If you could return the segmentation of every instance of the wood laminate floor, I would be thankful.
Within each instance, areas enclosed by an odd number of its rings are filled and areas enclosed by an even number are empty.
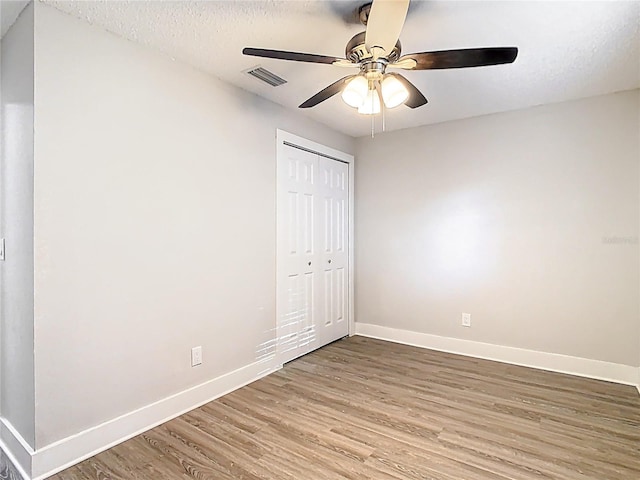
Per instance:
[[[539,480],[543,479],[640,480],[640,398],[636,388],[415,348],[361,337],[353,337],[335,343],[286,365],[282,370],[134,438],[52,477],[58,480],[101,479],[163,480],[210,479],[286,479],[305,480],[326,479]]]

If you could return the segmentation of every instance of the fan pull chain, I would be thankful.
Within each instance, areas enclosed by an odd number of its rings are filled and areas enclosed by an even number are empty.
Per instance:
[[[371,117],[371,138],[373,139],[375,137],[374,132],[374,123],[375,115],[372,114]]]
[[[376,92],[378,96],[380,108],[382,115],[382,132],[385,132],[386,119],[385,114],[386,107],[382,93],[382,89],[380,80],[377,80],[375,84],[376,88]]]
[[[381,100],[382,121],[382,131],[384,134],[385,130],[385,119],[386,107],[384,103],[385,102]]]
[[[371,135],[373,139],[375,135],[375,116],[374,111],[375,113],[375,99],[374,95],[371,95]],[[373,87],[372,90],[375,90],[375,84],[373,81],[371,85]]]

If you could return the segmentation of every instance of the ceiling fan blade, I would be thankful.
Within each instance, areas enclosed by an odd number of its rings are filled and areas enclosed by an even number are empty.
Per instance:
[[[314,106],[328,99],[341,91],[344,87],[352,78],[358,75],[350,75],[345,77],[344,77],[325,88],[307,100],[298,107],[301,108],[309,108]]]
[[[409,0],[373,0],[367,22],[365,37],[365,46],[368,52],[376,59],[381,56],[391,53],[398,40],[404,24],[409,5]]]
[[[427,99],[424,96],[410,81],[403,76],[399,74],[395,73],[388,73],[388,75],[392,75],[402,83],[409,92],[409,96],[404,104],[413,109],[419,107],[428,103]]]
[[[494,65],[511,63],[516,59],[518,52],[518,47],[497,47],[493,48],[478,48],[415,53],[401,56],[393,66],[406,69],[415,70],[462,68]],[[416,65],[411,68],[412,62],[407,61],[414,60]]]
[[[334,66],[343,67],[359,67],[359,64],[345,59],[339,59],[333,63]]]
[[[388,68],[398,68],[403,69],[410,70],[414,69],[417,65],[417,63],[414,59],[408,58],[403,57],[403,60],[394,62],[387,65]]]
[[[302,62],[326,64],[332,64],[336,62],[347,61],[346,59],[335,57],[304,53],[286,51],[245,47],[242,52],[245,55],[267,58]]]

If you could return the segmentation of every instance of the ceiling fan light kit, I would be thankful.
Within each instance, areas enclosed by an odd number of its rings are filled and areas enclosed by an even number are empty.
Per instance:
[[[351,107],[358,109],[358,113],[368,115],[380,113],[380,102],[378,91],[380,89],[385,108],[389,109],[394,108],[404,103],[409,98],[409,92],[395,76],[372,73],[368,73],[355,76],[346,85],[342,93],[342,98],[345,103]]]
[[[364,76],[356,76],[348,82],[341,95],[344,102],[351,107],[358,108],[363,104],[369,89],[368,82]]]
[[[409,98],[409,92],[396,77],[389,75],[383,79],[381,86],[383,99],[386,107],[389,108],[394,108],[404,103]]]
[[[374,115],[380,113],[381,109],[381,105],[377,91],[369,89],[364,100],[358,108],[358,113],[366,115]]]
[[[386,68],[408,70],[427,70],[486,66],[513,63],[519,50],[515,47],[476,48],[415,53],[402,56],[399,38],[408,10],[409,0],[375,0],[362,6],[359,11],[362,23],[366,26],[366,30],[352,37],[346,47],[345,58],[269,49],[243,48],[243,54],[260,57],[302,62],[332,65],[342,67],[355,67],[361,69],[358,74],[346,76],[325,88],[301,104],[298,108],[310,108],[340,93],[344,102],[365,115],[375,115],[403,104],[413,109],[429,103],[423,94],[407,79],[398,73],[388,73]]]

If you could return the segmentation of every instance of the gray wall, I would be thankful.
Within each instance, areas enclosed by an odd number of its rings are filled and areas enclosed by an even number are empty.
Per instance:
[[[353,154],[355,140],[154,52],[39,4],[36,19],[36,176],[35,180],[36,338],[37,444],[38,448],[255,361],[258,346],[275,335],[275,178],[276,127]],[[196,369],[190,367],[190,349],[201,344],[205,363]]]
[[[41,447],[255,361],[258,346],[272,337],[275,324],[275,128],[281,128],[344,151],[357,154],[357,320],[441,335],[638,365],[638,321],[638,245],[603,242],[603,237],[625,238],[638,235],[638,91],[388,134],[357,141],[163,56],[67,16],[39,2],[36,21],[36,77],[35,278],[36,389],[38,393],[36,447]],[[195,345],[203,345],[204,365],[192,370],[188,352]],[[458,325],[461,310],[473,313],[473,328],[464,330]]]
[[[640,329],[638,296],[639,286],[639,167],[640,157],[639,90],[384,134],[358,140],[356,182],[356,321],[376,325],[637,366]],[[472,328],[461,327],[461,312],[472,313]]]
[[[1,50],[2,159],[0,168],[2,209],[0,237],[6,238],[6,262],[0,262],[1,368],[1,393],[2,415],[33,448],[35,444],[34,393],[34,319],[33,220],[33,171],[34,167],[33,144],[33,67],[34,63],[33,48],[34,9],[32,4],[20,14],[17,20],[2,39]]]

